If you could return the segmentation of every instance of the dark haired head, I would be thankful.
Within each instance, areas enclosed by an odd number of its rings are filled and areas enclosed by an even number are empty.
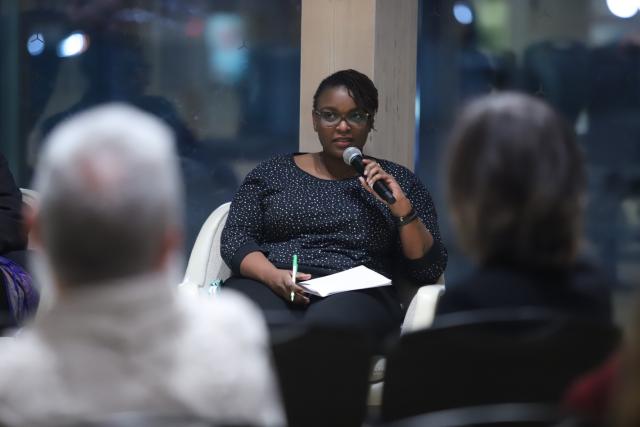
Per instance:
[[[313,108],[317,110],[317,105],[318,99],[322,92],[330,88],[345,87],[357,106],[359,108],[369,113],[371,129],[373,127],[374,121],[374,117],[378,109],[378,91],[371,79],[365,75],[353,69],[348,69],[336,72],[325,78],[319,85],[313,97]]]
[[[480,263],[509,263],[532,268],[564,268],[575,260],[580,237],[585,175],[582,155],[571,129],[558,114],[540,100],[523,94],[505,93],[483,97],[467,106],[455,126],[449,150],[448,179],[448,196],[455,226],[461,245]]]

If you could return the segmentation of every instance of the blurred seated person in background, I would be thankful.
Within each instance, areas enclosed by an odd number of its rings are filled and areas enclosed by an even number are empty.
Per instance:
[[[318,152],[280,155],[264,162],[248,174],[233,200],[222,236],[222,256],[234,274],[225,285],[247,294],[267,312],[267,322],[275,313],[274,319],[285,324],[320,324],[361,330],[372,338],[374,344],[399,331],[403,313],[393,286],[344,292],[321,298],[306,296],[301,287],[293,283],[291,274],[292,256],[297,254],[301,266],[296,279],[305,280],[364,265],[390,278],[395,271],[401,271],[418,284],[435,283],[444,270],[447,262],[447,252],[440,239],[436,211],[429,193],[415,175],[406,168],[392,162],[364,156],[366,179],[359,178],[357,172],[343,161],[343,152],[349,147],[364,148],[378,107],[378,91],[368,76],[353,70],[343,70],[330,75],[321,82],[314,95],[311,118],[322,149]],[[389,205],[371,190],[375,181],[384,181],[397,201]]]
[[[164,122],[174,133],[178,153],[182,156],[189,155],[196,149],[197,141],[195,136],[172,103],[164,97],[147,93],[150,77],[153,72],[145,56],[144,44],[131,35],[97,31],[90,33],[91,42],[89,48],[78,58],[80,69],[86,81],[86,87],[79,100],[68,108],[45,119],[40,130],[45,139],[55,126],[77,113],[100,104],[111,102],[127,103],[155,116]]]
[[[619,387],[618,380],[620,369],[620,352],[616,351],[604,362],[576,379],[565,391],[562,402],[563,412],[576,421],[576,427],[581,425],[588,426],[604,426],[611,416],[612,404],[615,400],[614,395]],[[625,375],[625,380],[637,381],[637,359],[632,359],[632,369],[628,372],[631,376]],[[625,402],[634,404],[624,409],[628,410],[637,405],[637,390],[631,394],[632,398],[627,400],[625,393],[619,396]],[[625,424],[631,426],[637,426],[638,422]],[[634,409],[636,416],[638,411]]]
[[[155,415],[190,416],[227,424],[282,425],[283,415],[269,359],[264,323],[258,310],[243,297],[230,291],[210,301],[198,301],[175,293],[179,278],[183,215],[177,158],[170,129],[156,118],[131,107],[117,104],[94,108],[71,118],[53,131],[43,150],[34,183],[41,196],[39,213],[33,221],[34,241],[42,251],[34,261],[44,286],[54,286],[58,299],[13,341],[0,343],[0,425],[33,425],[82,422],[124,412]]]
[[[15,182],[4,156],[0,152],[0,330],[21,325],[36,312],[39,301],[39,294],[27,269],[27,234],[22,212],[22,195]]]
[[[609,366],[602,366],[600,371],[593,374],[604,376],[608,381],[604,381],[606,397],[603,408],[607,410],[599,415],[611,416],[605,419],[610,424],[602,424],[620,427],[635,427],[640,425],[640,296],[636,290],[635,300],[625,333],[625,342],[620,352],[612,357]]]
[[[564,411],[578,421],[569,425],[582,426],[598,426],[637,427],[640,422],[640,298],[636,287],[635,302],[630,306],[628,322],[625,326],[624,342],[620,349],[612,354],[603,364],[579,378],[574,383],[567,391],[563,400]]]
[[[591,266],[579,258],[582,218],[585,201],[585,166],[572,129],[548,105],[533,97],[515,93],[504,93],[480,98],[466,107],[454,128],[449,148],[447,192],[454,226],[461,246],[478,265],[477,270],[459,283],[448,284],[446,292],[437,305],[438,313],[480,309],[534,307],[553,310],[608,321],[611,316],[609,283]]]

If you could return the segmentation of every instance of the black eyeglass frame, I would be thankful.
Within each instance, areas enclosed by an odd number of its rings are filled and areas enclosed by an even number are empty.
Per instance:
[[[362,127],[366,125],[364,124],[370,123],[371,114],[365,111],[361,110],[355,110],[350,112],[345,115],[341,115],[336,113],[332,111],[325,111],[328,113],[335,114],[339,117],[335,123],[329,122],[323,116],[323,111],[319,111],[318,109],[313,109],[313,113],[320,119],[320,123],[325,127],[331,128],[333,127],[337,127],[342,121],[346,121],[347,124],[352,127]],[[363,113],[365,117],[364,121],[360,122],[354,122],[349,119],[348,116],[355,113]]]

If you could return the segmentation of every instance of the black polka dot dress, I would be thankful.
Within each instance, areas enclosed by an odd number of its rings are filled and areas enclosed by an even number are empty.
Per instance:
[[[428,192],[415,175],[405,167],[385,160],[378,160],[382,168],[397,180],[425,225],[434,236],[434,245],[422,259],[408,260],[402,252],[396,223],[387,206],[365,190],[356,177],[340,180],[324,180],[313,176],[300,169],[293,160],[294,154],[276,156],[260,164],[247,175],[232,202],[227,222],[222,234],[221,255],[234,273],[238,275],[241,261],[249,252],[260,251],[278,268],[291,268],[292,256],[297,253],[301,271],[305,272],[305,267],[330,272],[340,271],[360,265],[364,265],[388,277],[399,268],[407,277],[420,284],[434,283],[446,268],[447,252],[441,241],[435,208]]]

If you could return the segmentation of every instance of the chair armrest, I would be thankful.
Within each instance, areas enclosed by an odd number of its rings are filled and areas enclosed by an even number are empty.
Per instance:
[[[40,197],[38,192],[34,190],[26,188],[19,188],[22,196],[22,201],[32,209],[37,209],[38,207]]]
[[[23,211],[27,211],[29,215],[33,215],[38,213],[39,208],[39,202],[40,198],[39,193],[33,190],[26,188],[20,188],[22,199]],[[26,231],[27,235],[27,249],[34,249],[33,242],[31,236],[31,230],[29,227]]]
[[[445,290],[444,284],[434,284],[420,287],[418,291],[411,301],[406,313],[401,329],[402,334],[430,327],[433,321],[438,300]]]
[[[220,236],[228,214],[230,203],[225,203],[212,212],[203,225],[196,239],[189,258],[186,271],[183,280],[179,286],[182,291],[193,293],[198,293],[203,290],[207,284],[216,279],[226,279],[230,274],[229,268],[225,264],[220,255]]]
[[[401,327],[401,334],[403,334],[430,327],[433,322],[438,300],[445,290],[444,279],[442,276],[438,284],[425,285],[420,287],[412,299],[405,315],[403,323]],[[381,407],[384,384],[384,375],[387,361],[383,358],[375,360],[370,379],[371,383],[367,400],[367,406]]]

